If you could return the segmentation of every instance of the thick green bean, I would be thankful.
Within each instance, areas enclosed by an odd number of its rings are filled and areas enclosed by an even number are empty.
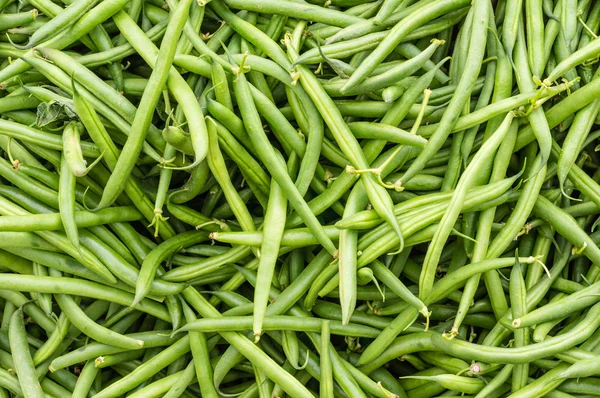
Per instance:
[[[15,369],[22,391],[24,397],[45,397],[42,388],[37,378],[33,361],[29,351],[29,345],[27,341],[26,334],[23,309],[20,308],[12,314],[9,326],[9,337],[12,354],[13,354]]]

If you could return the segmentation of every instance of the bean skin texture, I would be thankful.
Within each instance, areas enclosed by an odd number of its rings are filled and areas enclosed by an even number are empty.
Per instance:
[[[431,397],[436,396],[515,397],[596,395],[600,345],[600,172],[599,165],[600,81],[600,9],[597,1],[551,0],[286,0],[64,0],[0,1],[0,396],[79,397],[221,397]]]

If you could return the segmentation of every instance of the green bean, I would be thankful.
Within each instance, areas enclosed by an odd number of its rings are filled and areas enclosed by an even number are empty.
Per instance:
[[[479,398],[489,396],[488,394],[492,393],[497,389],[501,387],[511,376],[514,366],[515,365],[510,364],[506,364],[502,369],[484,388],[480,390],[476,396]]]
[[[567,177],[569,170],[576,160],[576,154],[579,153],[583,143],[591,128],[591,123],[600,110],[600,105],[595,101],[578,112],[563,143],[558,161],[557,173],[561,187],[564,187],[565,181]]]
[[[313,74],[305,67],[301,65],[297,65],[296,67],[300,76],[300,80],[330,129],[334,135],[337,143],[356,169],[361,170],[365,170],[369,168],[367,159],[362,149],[343,120],[342,115],[335,111],[331,98],[324,93]],[[367,194],[377,212],[386,222],[390,224],[396,233],[400,238],[400,252],[403,247],[402,233],[398,224],[392,213],[391,209],[393,205],[387,192],[377,181],[374,175],[368,172],[362,175],[362,180]],[[294,50],[292,47],[288,37],[288,50],[294,55]]]
[[[287,173],[279,162],[275,152],[268,142],[257,113],[255,105],[250,93],[248,82],[242,72],[234,83],[234,91],[236,95],[244,123],[255,148],[275,180],[286,194],[291,205],[301,215],[303,220],[319,240],[331,253],[335,252],[335,247],[328,237],[322,232],[322,227],[316,218],[300,195]]]
[[[379,25],[389,17],[394,11],[403,6],[403,0],[385,0],[373,20],[374,25]]]
[[[413,58],[385,72],[372,77],[367,78],[361,83],[356,85],[351,89],[344,90],[342,95],[351,95],[362,94],[371,91],[373,91],[387,87],[391,84],[409,76],[423,66],[426,61],[430,59],[433,53],[444,42],[434,39],[428,48]],[[325,90],[331,95],[337,94],[341,88],[344,86],[346,79],[342,79],[333,83],[324,85]]]
[[[70,171],[74,176],[79,177],[85,176],[89,170],[99,162],[101,158],[101,156],[86,168],[86,163],[81,152],[79,137],[82,130],[83,132],[83,126],[79,123],[68,123],[63,132],[63,153]]]
[[[478,393],[486,384],[482,381],[477,379],[447,374],[440,374],[442,375],[428,376],[405,376],[405,378],[415,378],[425,380],[430,380],[441,385],[445,388],[464,393]]]
[[[91,137],[93,141],[99,145],[105,155],[105,159],[112,172],[113,172],[118,161],[119,152],[112,141],[94,109],[89,104],[84,97],[79,95],[79,91],[76,88],[73,93],[73,99],[77,112]],[[135,205],[144,215],[148,221],[152,221],[154,217],[153,206],[141,191],[141,189],[135,182],[130,179],[125,179],[125,184],[124,189],[127,195],[134,200]],[[159,223],[166,228],[159,228],[162,232],[163,236],[167,238],[171,236],[171,227],[162,221]]]
[[[272,387],[271,383],[269,381],[266,377],[263,371],[255,366],[253,368],[255,374],[256,384],[255,384],[258,391],[259,398],[268,398]]]
[[[249,80],[253,86],[257,88],[268,100],[269,102],[274,103],[275,101],[273,95],[264,75],[261,73],[256,71],[250,70],[248,73]],[[254,47],[243,38],[241,41],[241,52],[251,54],[255,53]]]
[[[43,42],[53,38],[69,28],[73,22],[80,18],[98,3],[93,0],[88,0],[86,1],[78,2],[62,11],[49,22],[45,24],[30,37],[27,45],[22,48],[24,49],[32,48]]]
[[[331,360],[329,349],[330,339],[329,329],[330,321],[323,321],[323,325],[321,329],[320,362],[321,377],[320,384],[320,396],[330,398],[334,396],[333,385],[333,378]]]
[[[23,164],[17,164],[17,169],[27,175],[32,177],[41,182],[45,185],[57,191],[58,191],[60,184],[60,180],[59,176],[46,170],[43,166],[41,167],[30,166]],[[98,184],[92,181],[88,178],[84,176],[82,183],[87,185],[86,189],[92,190],[94,193],[102,191]],[[76,185],[75,192],[76,197],[79,201],[83,201],[82,198],[85,190]],[[61,166],[58,164],[54,167],[59,170]],[[50,212],[51,208],[47,208],[46,212]],[[60,154],[59,159],[60,161]]]
[[[102,280],[101,278],[70,257],[49,251],[45,248],[45,250],[33,249],[36,245],[32,245],[27,248],[20,248],[16,243],[5,249],[11,252],[3,252],[3,256],[6,260],[7,256],[13,263],[8,268],[18,273],[31,275],[33,271],[30,266],[28,270],[18,263],[23,262],[27,263],[26,259],[37,262],[45,266],[52,268],[98,282]],[[53,246],[49,249],[56,250]]]
[[[187,387],[189,385],[193,383],[196,377],[194,364],[192,360],[186,367],[185,370],[174,374],[175,375],[181,374],[181,378],[178,379],[176,383],[172,386],[164,396],[172,398],[181,396]]]
[[[101,356],[115,354],[120,352],[124,352],[128,349],[119,348],[109,344],[105,344],[94,342],[72,351],[57,357],[52,362],[50,366],[50,371],[56,371],[73,365],[83,361],[92,360]],[[157,347],[170,346],[179,339],[176,337],[171,338],[165,330],[162,334],[155,331],[144,332],[129,334],[130,337],[144,341],[144,347],[147,349]]]
[[[381,382],[376,383],[370,378],[365,375],[357,369],[347,361],[342,358],[340,358],[343,366],[347,369],[350,374],[356,381],[359,386],[363,391],[378,397],[383,398],[396,395],[384,388]]]
[[[71,325],[65,313],[61,313],[58,319],[57,326],[53,333],[49,337],[42,347],[39,348],[35,353],[33,357],[33,362],[36,366],[44,362],[53,355],[55,354],[55,351],[58,347],[63,341],[67,334]]]
[[[44,277],[36,277],[25,275],[19,275],[1,274],[0,279],[5,279],[6,283],[10,283],[10,289],[16,291],[35,291],[43,293],[61,294],[72,294],[95,298],[106,298],[110,297],[110,300],[126,306],[130,305],[133,299],[133,295],[125,292],[116,288],[109,288],[98,283],[70,278]],[[136,308],[142,311],[147,312],[162,319],[170,319],[165,309],[160,304],[146,300],[141,302]]]
[[[518,348],[501,348],[480,346],[470,343],[454,340],[445,340],[442,336],[432,335],[432,343],[439,349],[450,354],[467,359],[474,359],[484,361],[510,363],[516,364],[525,363],[535,359],[544,357],[564,350],[584,341],[594,332],[589,329],[596,329],[596,313],[600,310],[600,306],[594,305],[589,311],[585,318],[577,325],[569,331],[546,341]],[[474,351],[473,346],[477,347]]]
[[[348,396],[361,397],[366,397],[363,391],[358,384],[355,378],[353,377],[345,366],[338,354],[333,348],[330,343],[328,348],[329,348],[333,371],[334,378]]]
[[[72,173],[67,161],[67,155],[66,153],[62,156],[61,163],[61,169],[60,184],[58,192],[59,198],[59,208],[61,220],[67,236],[73,246],[79,251],[79,238],[77,226],[75,219],[75,175]]]
[[[200,229],[211,231],[216,231],[226,225],[215,219],[211,219],[196,211],[185,206],[173,204],[168,198],[167,200],[167,208],[170,214],[185,223]]]
[[[16,309],[29,301],[25,339],[45,396],[212,396],[234,394],[249,397],[320,395],[329,396],[421,397],[436,396],[544,396],[593,395],[597,391],[592,363],[598,350],[598,283],[600,191],[595,145],[596,102],[600,87],[595,65],[599,16],[592,0],[468,2],[464,0],[375,0],[358,4],[353,0],[273,2],[149,0],[92,2],[95,6],[49,33],[35,48],[20,50],[39,29],[55,26],[76,0],[0,1],[3,16],[31,21],[0,38],[0,130],[0,146],[6,155],[0,161],[0,302],[3,311],[0,335],[0,363],[4,369],[15,369],[7,329]],[[17,377],[0,371],[0,394],[24,395]],[[45,15],[31,22],[34,7]]]
[[[52,306],[52,297],[47,294],[36,293],[32,294],[32,299],[34,299],[36,303],[47,315],[51,315],[53,313]],[[48,276],[48,270],[42,265],[33,261],[32,268],[33,274],[39,276]]]
[[[240,170],[244,176],[259,188],[261,193],[267,194],[270,180],[267,174],[262,169],[255,159],[250,154],[222,124],[213,119],[209,119],[215,124],[217,131],[220,145],[230,158],[239,166]]]
[[[271,184],[271,191],[269,197],[269,201],[266,209],[263,230],[263,235],[269,239],[263,239],[260,251],[261,255],[259,260],[257,280],[257,285],[254,296],[254,316],[253,331],[255,336],[255,340],[259,339],[262,332],[262,325],[267,306],[271,281],[273,277],[277,258],[279,254],[282,236],[284,231],[287,206],[287,201],[282,189],[274,180]]]
[[[251,216],[241,197],[233,185],[226,171],[226,165],[219,148],[218,140],[217,136],[216,125],[213,120],[209,118],[207,123],[208,129],[209,145],[210,153],[207,159],[210,170],[222,189],[228,204],[230,204],[233,213],[244,231],[255,231],[255,226]]]
[[[497,63],[488,63],[486,70],[486,78],[476,105],[475,110],[483,108],[489,104],[493,92],[496,85],[496,79],[494,78],[496,74]],[[473,127],[466,132],[460,150],[463,161],[463,164],[466,164],[477,134],[478,127]],[[488,53],[492,54],[501,53],[502,49],[498,50],[499,45],[492,39],[489,43]],[[491,125],[489,131],[491,131]]]
[[[597,371],[594,357],[589,359],[579,360],[558,375],[559,378],[574,378],[587,377],[597,375],[598,371]]]
[[[169,202],[176,204],[183,204],[193,199],[201,192],[205,185],[208,178],[209,171],[207,162],[201,162],[199,165],[192,169],[190,177],[182,187],[170,193],[167,199],[167,208]]]
[[[131,349],[141,348],[143,346],[144,342],[140,340],[135,340],[117,333],[111,331],[95,323],[85,315],[76,302],[69,296],[61,294],[56,294],[55,297],[60,307],[67,315],[71,323],[87,335],[97,340],[97,341],[109,343],[119,347]]]
[[[163,137],[167,142],[169,144],[174,147],[179,151],[187,155],[194,155],[191,139],[187,135],[181,128],[174,126],[168,126],[163,132]]]
[[[216,62],[212,62],[212,71],[211,78],[214,86],[216,99],[217,101],[231,111],[233,111],[233,104],[229,90],[227,79],[223,66]]]
[[[306,145],[303,140],[297,132],[292,126],[281,114],[269,99],[257,89],[250,85],[251,90],[257,109],[262,116],[273,126],[273,130],[279,141],[293,149],[295,153],[301,156],[307,155]],[[305,192],[308,188],[307,184],[309,184],[311,179],[304,178],[302,184],[296,183],[301,194]]]
[[[159,171],[159,181],[154,204],[154,217],[148,227],[154,226],[154,236],[159,237],[160,226],[161,222],[165,222],[169,219],[163,216],[163,206],[166,199],[167,195],[173,172],[172,169],[164,167]],[[174,157],[176,153],[176,149],[167,143],[163,154],[168,160]]]
[[[430,293],[433,285],[433,279],[439,258],[441,254],[441,245],[445,242],[456,219],[461,210],[459,204],[466,196],[467,191],[472,183],[472,179],[476,178],[476,174],[479,170],[480,165],[487,160],[490,152],[494,153],[506,135],[510,127],[514,114],[509,113],[502,124],[495,133],[484,145],[476,155],[468,166],[460,180],[456,190],[444,215],[427,253],[423,267],[419,283],[420,297],[426,297]]]
[[[66,237],[61,234],[49,231],[37,231],[36,234],[49,241],[65,252],[71,255],[76,259],[82,262],[82,264],[100,276],[104,279],[115,282],[116,280],[112,274],[95,256],[86,249],[77,249],[70,243]],[[12,215],[27,215],[30,213],[16,205],[4,199],[0,200],[3,209],[2,213]]]
[[[0,18],[0,30],[7,30],[29,24],[36,20],[39,12],[35,7],[34,9],[27,11],[16,13],[6,14],[2,14],[2,18]]]
[[[17,233],[5,232],[0,235],[2,239],[0,241],[2,247],[11,249],[16,248],[28,248],[34,250],[59,251],[56,247],[37,235],[25,232]]]
[[[419,155],[402,177],[399,183],[404,184],[410,179],[424,168],[426,164],[441,147],[447,138],[457,121],[459,113],[459,109],[463,107],[469,96],[481,67],[481,63],[486,42],[482,37],[486,37],[485,28],[489,13],[489,2],[479,2],[472,10],[474,17],[474,27],[471,33],[470,46],[469,52],[465,64],[465,68],[458,83],[457,89],[457,93],[452,99],[441,120],[440,125],[435,134],[430,138],[426,147]]]
[[[511,110],[515,109],[530,102],[537,95],[534,91],[530,91],[515,96],[503,99],[478,110],[476,110],[468,115],[460,117],[453,129],[453,131],[459,131],[476,126],[484,122]],[[440,125],[438,124],[434,124],[430,126],[423,126],[419,128],[419,135],[426,137],[430,137]],[[550,92],[550,96],[557,94],[559,92]]]
[[[2,129],[4,135],[26,141],[38,144],[43,147],[51,149],[62,150],[62,141],[60,137],[53,134],[49,134],[17,123],[2,119],[0,122],[0,126]],[[81,143],[84,156],[98,156],[99,154],[97,147],[84,142],[85,143]]]
[[[423,148],[427,145],[427,140],[417,135],[410,134],[410,133],[390,125],[371,123],[373,122],[354,122],[348,124],[349,127],[353,134],[358,138],[365,138],[385,140],[396,143],[401,144],[414,146],[419,148]]]
[[[94,366],[94,361],[89,360],[84,365],[78,378],[77,383],[73,392],[73,397],[80,398],[85,398],[88,394],[92,388],[94,381],[99,373],[99,369]]]
[[[526,289],[521,267],[519,263],[515,263],[511,272],[510,279],[510,300],[513,319],[518,319],[526,313]],[[522,388],[527,384],[527,378],[529,371],[529,364],[519,364],[514,367],[512,375],[512,392],[516,392]],[[529,330],[525,329],[521,329],[515,332],[515,347],[522,347],[527,345],[529,340]]]
[[[225,6],[222,1],[219,0],[212,3],[211,6],[216,13],[231,26],[231,28],[267,55],[285,69],[288,70],[291,64],[283,51],[271,38],[251,24],[233,13]]]
[[[29,345],[26,338],[26,332],[25,328],[23,308],[19,308],[12,314],[9,329],[9,337],[11,349],[14,360],[15,369],[22,391],[24,397],[45,397],[42,388],[37,378],[33,361],[29,351]]]
[[[594,242],[590,239],[588,235],[583,232],[573,217],[553,206],[551,202],[540,195],[535,202],[534,211],[537,215],[547,220],[552,218],[551,225],[562,235],[575,245],[581,248],[583,253],[595,264],[599,264],[600,258],[597,257],[600,252]],[[590,270],[589,277],[591,281],[595,281],[600,273],[596,266]]]
[[[104,356],[99,357],[94,361],[95,365],[98,369],[104,369],[124,362],[131,361],[137,359],[143,355],[143,352],[135,351],[127,351],[122,353]]]
[[[485,258],[490,238],[491,226],[496,210],[494,207],[486,210],[480,215],[479,224],[477,228],[476,238],[476,242],[473,250],[472,261],[479,261]],[[492,182],[504,176],[508,167],[507,159],[509,153],[513,151],[514,143],[516,138],[518,126],[516,124],[511,126],[507,136],[499,148],[494,161],[494,165],[489,182]],[[479,283],[480,277],[475,275],[465,286],[453,326],[451,333],[452,335],[456,334],[463,318],[466,314],[474,297],[476,288]],[[493,308],[502,307],[505,300],[503,295],[499,294],[497,287],[498,283],[497,274],[490,272],[484,275],[485,280],[490,292],[490,298],[493,299]],[[510,67],[509,65],[501,64],[500,66]],[[496,289],[492,289],[495,285]]]
[[[342,311],[342,322],[347,325],[356,306],[357,262],[358,231],[347,231],[340,231],[339,258],[339,265],[340,285],[339,289],[340,297],[340,304]],[[364,192],[364,186],[357,190],[355,185],[349,197],[344,210],[343,217],[349,217],[363,208],[365,204],[361,194]]]
[[[0,383],[2,387],[15,394],[22,395],[23,393],[21,389],[20,385],[16,377],[7,371],[1,368],[0,373]]]
[[[564,38],[567,46],[569,47],[573,45],[572,41],[575,39],[577,27],[577,19],[578,15],[577,2],[572,1],[568,0],[563,0],[561,4],[561,25]]]
[[[400,97],[417,81],[418,81],[418,77],[414,76],[410,76],[391,86],[387,87],[383,89],[381,95],[384,102],[388,103],[392,103]]]
[[[298,338],[295,331],[286,330],[282,332],[282,348],[287,361],[291,365],[292,369],[300,369],[299,360],[299,343]]]
[[[207,108],[213,117],[227,129],[230,133],[234,135],[236,139],[242,143],[244,147],[254,155],[257,154],[256,153],[245,129],[243,121],[234,113],[232,112],[223,105],[211,99],[208,99]]]
[[[268,377],[283,388],[288,393],[294,394],[294,390],[299,395],[308,394],[308,390],[286,372],[281,372],[274,362],[260,350],[256,350],[254,345],[248,340],[238,334],[226,332],[219,333],[227,340],[232,342],[236,349],[241,351],[244,356],[248,357],[251,362],[256,363],[261,363]],[[185,298],[199,311],[201,315],[213,317],[218,316],[218,312],[206,301],[198,294],[187,289],[184,293]]]
[[[523,0],[510,0],[507,5],[504,17],[504,22],[502,28],[502,42],[505,48],[508,57],[512,62],[513,56],[513,51],[515,43],[517,39],[518,31],[518,26],[520,22],[520,18],[522,11],[522,6]]]
[[[201,319],[186,325],[177,331],[199,331],[203,332],[224,331],[240,331],[252,329],[252,317],[221,317],[223,318],[205,319]],[[319,319],[303,318],[298,319],[290,316],[273,315],[264,317],[263,330],[288,330],[310,332],[320,332],[322,323]],[[375,337],[379,331],[367,326],[348,324],[350,325],[343,325],[337,321],[331,321],[331,333],[336,334],[342,334],[357,337]]]
[[[242,245],[244,244],[255,247],[260,247],[262,244],[263,236],[261,232],[248,233],[244,232],[215,232],[210,234],[210,238],[219,241],[236,245]],[[306,228],[300,228],[284,231],[280,246],[292,247],[296,248],[314,245],[319,243],[315,236]],[[335,240],[339,239],[339,231],[334,227],[328,226],[324,228],[325,232],[330,239]]]
[[[598,285],[594,284],[589,287],[567,296],[562,297],[558,296],[556,300],[548,304],[548,307],[545,306],[530,312],[521,318],[513,320],[513,324],[518,327],[525,327],[534,325],[538,323],[554,320],[563,317],[588,306],[595,303],[594,297],[589,296],[589,292],[594,292]],[[563,306],[564,302],[568,305]]]
[[[96,27],[92,32],[90,36],[96,46],[100,50],[105,51],[109,51],[114,47],[109,36],[105,29],[102,27]],[[114,62],[108,65],[111,76],[112,77],[116,87],[119,92],[124,92],[124,80],[122,67],[120,63]]]
[[[111,385],[105,388],[96,394],[97,397],[107,397],[118,396],[133,389],[143,382],[147,378],[151,377],[180,356],[183,355],[189,351],[189,337],[186,336],[179,340],[171,346],[136,368],[135,370]]]
[[[551,136],[548,122],[541,108],[534,108],[528,116],[535,136],[540,147],[540,155],[544,164],[549,159],[551,148]],[[523,36],[523,26],[519,26],[519,36],[516,43],[514,62],[518,78],[517,80],[520,90],[530,90],[534,88],[533,82],[531,78],[533,68],[528,66],[525,44],[525,40]],[[538,0],[525,0],[530,3],[532,8],[539,8],[539,13],[541,14],[541,2]],[[541,57],[535,53],[535,55],[529,54],[529,63],[537,62]],[[532,19],[532,24],[537,25],[537,22],[541,25],[542,15],[539,14],[540,21],[535,20],[535,15]],[[531,40],[528,30],[528,42]]]
[[[135,286],[138,273],[137,268],[125,260],[110,247],[103,242],[97,239],[87,231],[83,230],[79,232],[82,245],[92,253],[97,256],[104,259],[106,264],[116,276],[130,286]],[[151,293],[157,293],[161,295],[170,295],[179,293],[185,286],[177,284],[166,283],[160,280],[152,281]]]
[[[132,124],[133,128],[118,160],[113,173],[107,184],[100,202],[97,208],[98,210],[106,207],[113,203],[124,187],[132,170],[145,138],[145,134],[151,122],[151,110],[156,104],[160,95],[159,87],[163,86],[169,77],[171,65],[175,50],[172,40],[180,34],[187,19],[183,17],[189,9],[191,2],[182,1],[177,9],[177,17],[171,21],[177,21],[167,26],[165,43],[170,43],[163,47],[157,56],[154,72],[151,76]],[[197,153],[197,162],[201,161],[204,157],[201,153]],[[204,125],[203,121],[197,126],[200,130]]]
[[[378,261],[374,261],[371,265],[374,275],[388,287],[397,295],[416,309],[424,316],[428,319],[430,315],[426,305],[409,291],[407,287],[392,274],[391,271]]]
[[[196,231],[190,231],[186,233],[179,234],[157,246],[146,256],[142,264],[136,283],[136,294],[133,302],[132,307],[145,298],[152,288],[152,283],[155,277],[158,268],[162,262],[174,253],[182,248],[199,243],[206,240],[206,236],[200,232]]]
[[[387,37],[383,40],[369,58],[362,63],[342,90],[343,91],[349,89],[364,80],[386,56],[390,54],[393,49],[409,32],[422,25],[439,16],[462,7],[467,4],[459,1],[445,1],[430,4],[416,10],[410,15],[394,26]]]
[[[67,30],[47,43],[46,42],[45,47],[56,48],[63,48],[76,41],[88,33],[96,26],[112,16],[117,11],[124,7],[127,1],[121,0],[113,0],[115,1],[102,2],[84,15],[75,23],[69,26]],[[12,63],[10,67],[4,69],[2,74],[0,74],[0,84],[22,72],[28,70],[28,67],[24,61],[19,60]]]
[[[42,167],[41,163],[33,156],[29,153],[27,149],[17,142],[11,138],[4,136],[0,137],[0,146],[6,151],[10,150],[11,153],[15,159],[15,160],[19,160],[21,164],[26,163],[34,167]]]
[[[20,216],[3,216],[0,220],[0,229],[4,231],[25,232],[34,229],[41,230],[54,231],[62,229],[62,222],[58,213],[41,214]],[[86,211],[76,211],[74,215],[75,221],[78,228],[84,228],[117,222],[137,221],[141,218],[141,214],[134,208],[130,206],[121,206],[119,207],[109,208],[94,213]]]
[[[542,64],[544,57],[540,53],[544,48],[543,42],[544,38],[543,7],[543,1],[535,0],[525,0],[525,11],[527,15],[525,19],[525,28],[527,34],[526,38],[529,66],[534,76],[540,76],[544,68],[544,64]]]
[[[488,248],[487,258],[494,258],[506,250],[506,249],[522,227],[527,216],[535,204],[533,198],[537,196],[541,187],[545,174],[545,166],[534,176],[528,179],[524,186],[522,195],[520,197],[514,210],[502,231],[493,239]],[[532,166],[535,170],[542,164],[543,160],[538,156],[534,161]]]
[[[217,389],[225,377],[226,373],[234,367],[238,363],[244,358],[234,347],[229,347],[224,353],[214,367],[213,383]]]
[[[160,279],[173,282],[182,281],[208,274],[217,269],[221,268],[227,264],[232,264],[242,260],[248,256],[251,252],[251,247],[237,246],[220,255],[200,260],[194,263],[185,265],[169,271],[162,275]]]
[[[424,304],[428,305],[437,301],[444,297],[452,290],[451,286],[458,286],[465,282],[465,278],[478,273],[482,270],[486,271],[509,265],[508,259],[503,258],[495,260],[486,260],[479,263],[464,267],[450,274],[436,283],[429,296],[424,300]],[[359,359],[358,364],[363,365],[372,361],[385,350],[397,335],[409,325],[418,316],[418,311],[412,307],[408,307],[405,311],[401,312],[396,319],[391,322],[381,333],[374,342],[367,347]],[[532,263],[536,260],[532,257],[529,258],[518,258],[521,263]]]
[[[325,61],[324,56],[333,59],[339,59],[346,58],[361,52],[370,50],[373,48],[386,37],[385,31],[380,33],[376,33],[368,34],[363,37],[339,43],[325,44],[319,52],[319,48],[313,48],[300,55],[295,62],[297,64],[312,64]]]
[[[271,0],[264,2],[245,2],[237,0],[225,0],[226,4],[234,8],[243,9],[250,11],[283,15],[301,19],[308,19],[317,22],[323,22],[335,26],[345,27],[357,22],[363,22],[362,18],[355,17],[338,11],[307,4],[301,5],[297,3],[291,2],[284,5],[276,1]]]
[[[194,365],[195,373],[203,396],[212,397],[216,397],[218,395],[213,383],[213,368],[209,361],[210,357],[207,344],[206,335],[200,332],[189,332],[190,344]],[[184,314],[188,323],[194,322],[197,318],[187,304],[183,303]]]
[[[419,354],[420,358],[428,363],[445,370],[449,372],[458,373],[462,373],[466,369],[470,368],[469,364],[462,360],[437,352],[423,352]]]

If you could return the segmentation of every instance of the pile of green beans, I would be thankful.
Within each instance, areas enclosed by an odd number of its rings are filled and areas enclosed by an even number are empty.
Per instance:
[[[0,0],[0,398],[300,397],[347,398],[512,397],[600,397],[600,123],[600,0]]]

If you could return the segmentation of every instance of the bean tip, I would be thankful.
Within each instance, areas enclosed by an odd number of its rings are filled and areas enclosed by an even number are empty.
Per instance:
[[[136,293],[132,302],[129,308],[133,310],[136,306],[137,307],[144,297],[144,295],[140,293]]]

